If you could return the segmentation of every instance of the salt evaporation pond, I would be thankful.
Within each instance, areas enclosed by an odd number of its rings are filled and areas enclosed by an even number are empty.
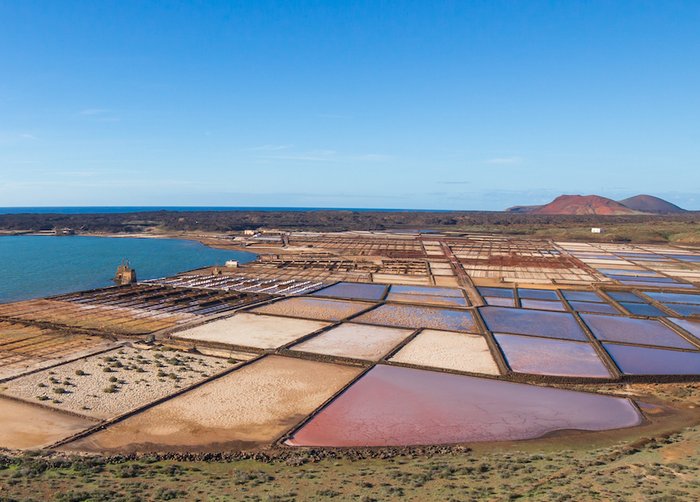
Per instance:
[[[288,445],[342,447],[419,445],[531,439],[559,430],[576,430],[597,431],[636,426],[642,422],[642,415],[629,399],[466,376],[399,367],[379,365],[375,367],[308,422],[287,441]]]
[[[513,371],[521,373],[557,376],[565,376],[591,378],[611,378],[611,374],[590,343],[574,341],[541,338],[517,335],[495,334],[495,338],[502,349],[507,362]]]
[[[567,313],[549,312],[533,310],[492,307],[484,307],[479,309],[489,329],[493,332],[511,333],[556,338],[562,338],[583,341],[587,341],[587,337],[572,315]]]
[[[328,321],[339,321],[371,307],[373,305],[358,302],[307,297],[296,297],[279,301],[254,309],[253,312],[275,315],[314,319]]]
[[[604,347],[624,374],[631,375],[700,375],[700,353],[683,351],[604,343]]]
[[[602,341],[612,341],[616,342],[662,346],[687,349],[696,349],[695,346],[658,321],[654,320],[626,318],[589,314],[583,314],[582,318],[592,331],[595,337]]]

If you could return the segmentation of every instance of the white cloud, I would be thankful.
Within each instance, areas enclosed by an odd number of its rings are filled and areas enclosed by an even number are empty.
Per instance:
[[[92,116],[103,115],[110,112],[106,109],[96,108],[88,108],[80,111],[79,114],[85,116]]]
[[[33,134],[25,132],[20,133],[16,132],[6,131],[0,131],[0,145],[11,145],[21,143],[27,141],[31,141],[39,139]]]
[[[104,122],[116,122],[120,120],[120,119],[112,110],[100,108],[87,108],[78,112],[78,115],[83,117],[97,121]]]
[[[267,144],[259,146],[250,148],[247,150],[254,151],[266,151],[270,152],[287,150],[293,148],[294,144],[283,144],[279,145]]]
[[[350,119],[353,117],[350,115],[337,114],[327,113],[321,113],[323,114],[318,114],[316,115],[320,118],[341,119]]]
[[[349,158],[352,160],[374,162],[384,162],[393,160],[394,158],[393,156],[384,154],[375,154],[371,153],[369,154],[365,154],[356,156]]]
[[[507,157],[499,157],[493,158],[486,160],[486,164],[497,165],[514,165],[522,163],[523,159],[517,156],[511,156]]]
[[[328,150],[321,149],[317,150],[312,150],[304,152],[286,154],[282,155],[273,155],[267,156],[264,158],[275,160],[309,161],[314,162],[322,161],[329,162],[333,162],[337,161],[336,152],[335,150]]]
[[[288,161],[325,162],[385,162],[395,159],[391,155],[375,153],[357,154],[344,154],[331,149],[315,149],[304,151],[291,151],[287,153],[265,155],[261,155],[257,160]],[[275,150],[267,150],[273,152]]]

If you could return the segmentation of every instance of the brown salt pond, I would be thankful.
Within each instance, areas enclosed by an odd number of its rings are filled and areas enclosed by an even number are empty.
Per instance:
[[[587,337],[573,316],[568,313],[550,312],[522,309],[492,307],[488,306],[479,309],[490,331],[495,332],[521,334],[545,337],[587,341]]]
[[[122,452],[175,451],[222,451],[268,444],[295,425],[359,374],[361,368],[276,356],[268,356],[229,374],[68,445],[63,448],[70,451]]]
[[[484,337],[480,335],[434,330],[424,330],[393,356],[390,361],[429,367],[476,373],[496,375],[501,373],[491,353]]]
[[[31,449],[45,447],[89,428],[98,422],[74,415],[48,409],[38,405],[23,403],[8,399],[0,398],[0,448],[21,449]]]
[[[416,295],[450,296],[451,297],[463,297],[461,290],[455,288],[435,287],[407,286],[403,285],[395,285],[391,287],[391,293],[399,294]]]
[[[611,378],[611,374],[590,343],[530,337],[517,335],[495,334],[495,338],[500,346],[511,369],[516,372],[530,374],[592,378]]]
[[[453,331],[461,331],[474,332],[479,330],[473,315],[470,311],[443,309],[439,308],[407,305],[385,304],[353,319],[353,322],[410,328],[426,328]]]
[[[672,350],[605,343],[604,347],[624,374],[631,375],[700,375],[700,353]]]
[[[423,445],[531,439],[559,430],[599,431],[639,425],[644,418],[629,399],[466,376],[391,366],[380,365],[375,367],[325,408],[286,441],[292,446],[328,446],[345,447]]]
[[[490,297],[486,296],[488,297],[483,297],[486,304],[492,306],[496,306],[515,307],[515,300],[512,298],[494,297]]]
[[[464,297],[428,295],[408,294],[391,292],[387,297],[387,301],[404,303],[421,304],[449,307],[465,307],[469,305]]]
[[[329,322],[245,313],[240,313],[232,317],[215,321],[180,332],[173,334],[174,337],[187,340],[219,343],[229,345],[267,349],[278,348],[309,334],[331,325]]]
[[[357,302],[306,297],[296,297],[279,301],[254,309],[253,312],[276,315],[331,321],[339,321],[355,314],[370,307],[371,304]]]
[[[344,323],[292,347],[293,351],[301,351],[334,356],[377,361],[399,344],[411,334],[413,330],[348,323]]]
[[[385,285],[361,283],[342,282],[310,294],[313,296],[332,297],[349,299],[380,300],[384,298],[387,288]]]
[[[581,314],[583,319],[597,338],[602,341],[609,341],[690,349],[696,349],[696,347],[662,323],[656,320],[638,319],[590,314]]]

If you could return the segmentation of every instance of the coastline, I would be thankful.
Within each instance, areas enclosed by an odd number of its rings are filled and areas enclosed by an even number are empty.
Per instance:
[[[0,291],[0,304],[9,303],[113,285],[111,281],[116,266],[127,256],[139,271],[138,275],[141,280],[157,278],[223,264],[227,260],[236,260],[240,263],[254,262],[259,255],[250,249],[236,249],[220,245],[212,246],[214,242],[188,235],[172,233],[155,235],[90,233],[80,234],[84,239],[73,239],[35,232],[25,232],[0,235],[0,251],[6,261],[3,287]],[[106,238],[122,239],[122,242],[106,241]],[[55,237],[52,239],[38,239],[38,237]],[[88,258],[91,252],[96,258]]]
[[[260,248],[249,246],[238,246],[231,243],[221,242],[215,236],[192,235],[188,233],[169,232],[163,233],[115,233],[87,232],[66,236],[58,236],[53,233],[38,232],[30,231],[8,231],[0,230],[0,237],[8,236],[29,236],[52,237],[62,237],[66,238],[75,237],[127,238],[132,239],[176,239],[197,242],[207,247],[214,249],[247,252],[258,255],[261,249],[265,250],[274,249],[270,247]],[[222,242],[226,239],[220,238]]]

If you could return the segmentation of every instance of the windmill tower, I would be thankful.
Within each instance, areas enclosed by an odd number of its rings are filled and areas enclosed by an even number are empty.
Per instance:
[[[120,265],[118,266],[117,271],[113,280],[117,285],[127,285],[137,283],[136,270],[131,268],[128,260],[124,259]]]

